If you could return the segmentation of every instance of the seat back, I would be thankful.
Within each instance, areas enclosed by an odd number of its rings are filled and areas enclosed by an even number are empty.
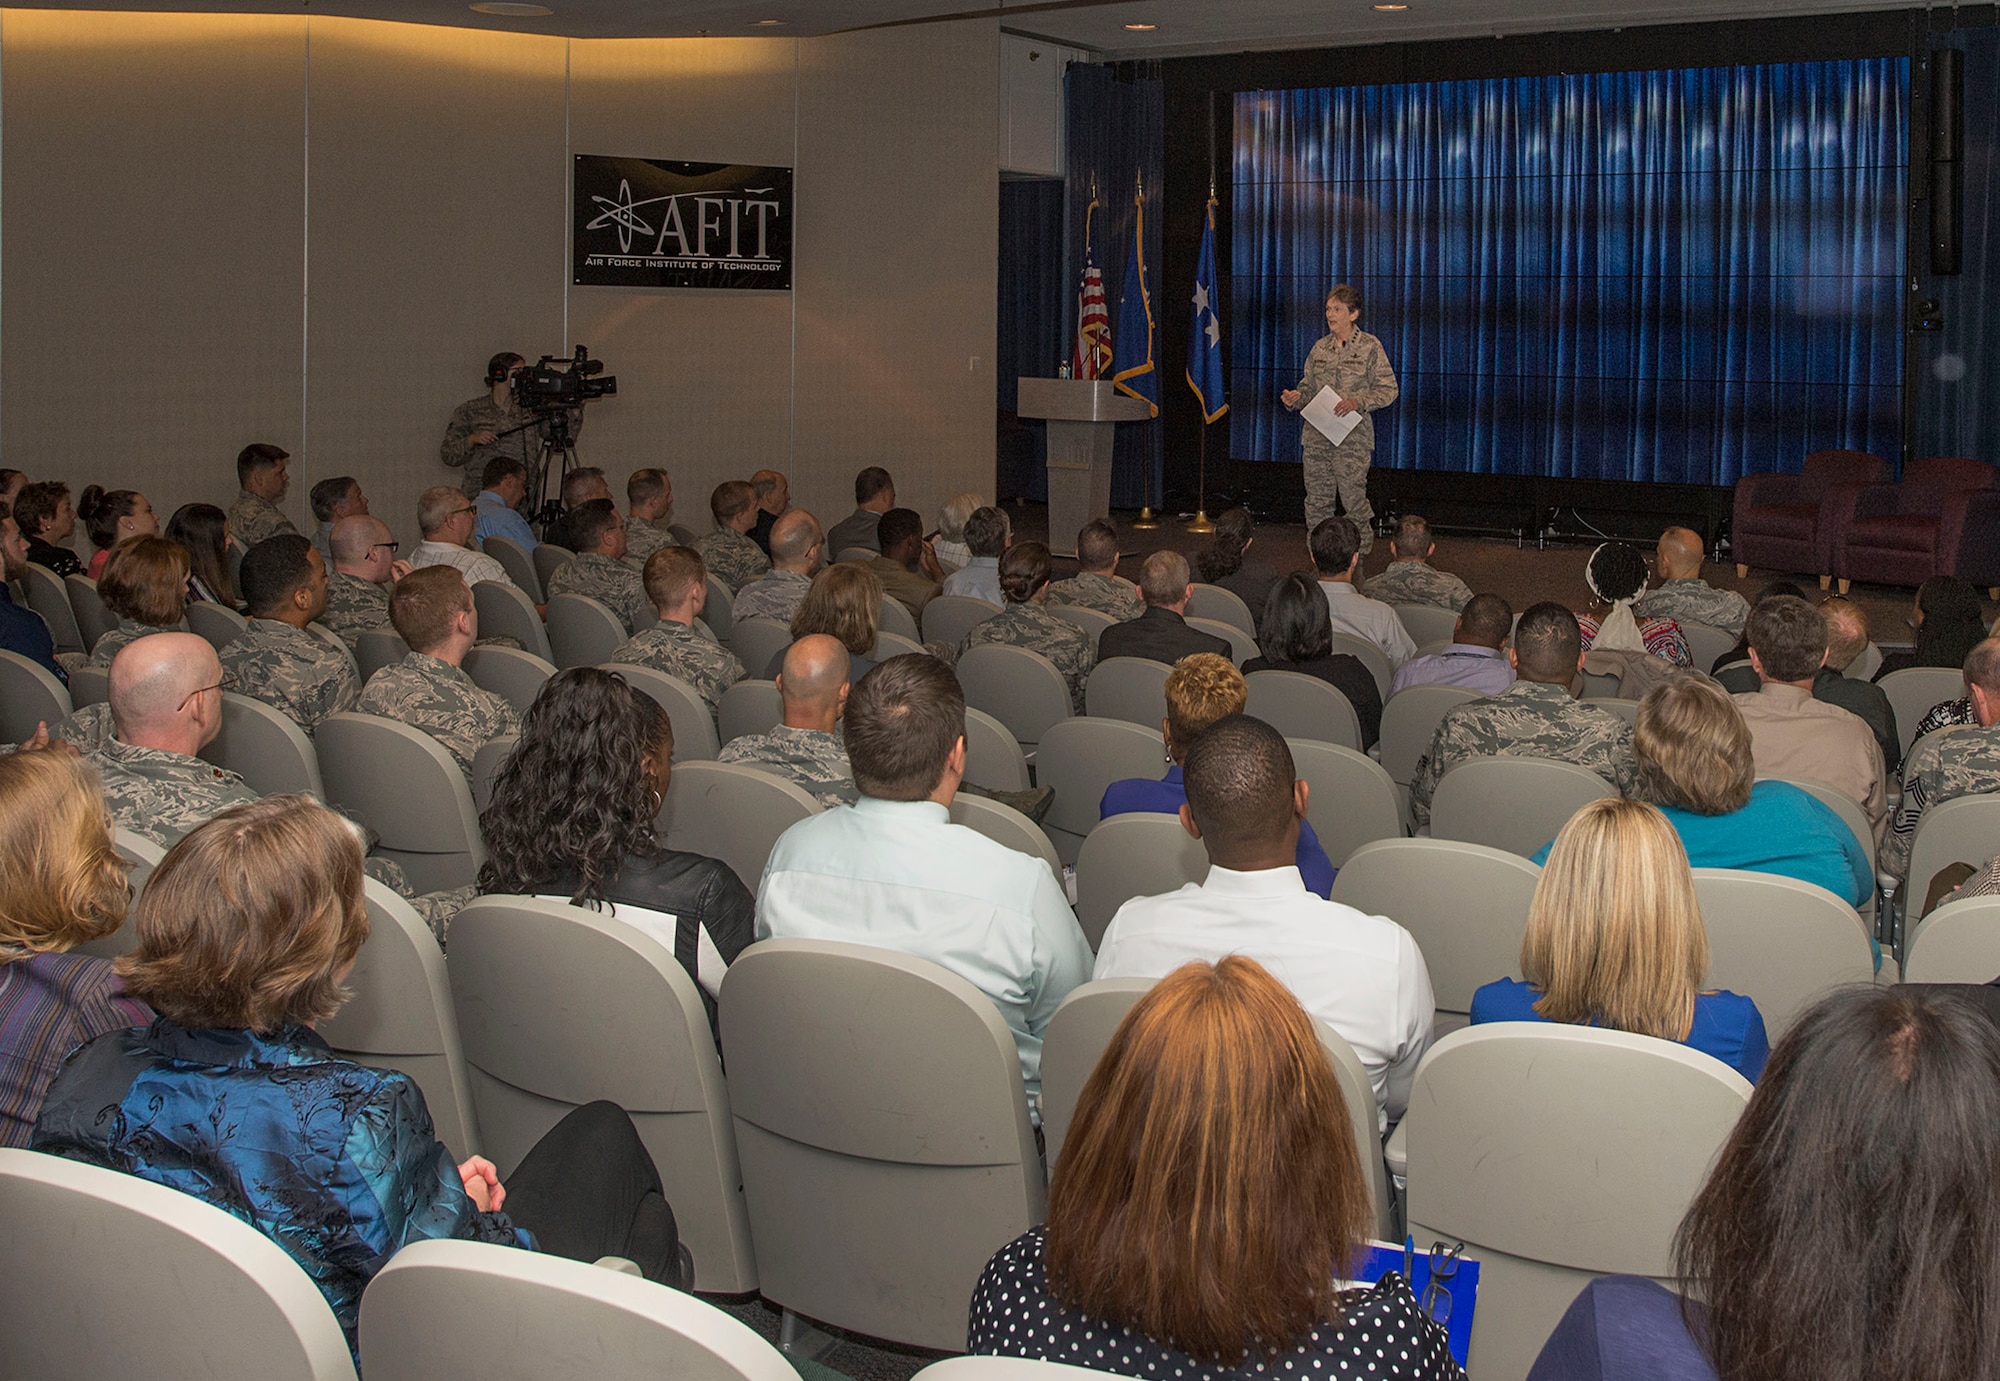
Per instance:
[[[757,892],[770,850],[788,828],[822,809],[812,795],[795,783],[752,765],[709,761],[691,761],[674,765],[659,816],[658,830],[670,848],[716,858],[729,865],[749,891]]]
[[[859,563],[870,563],[879,553],[873,549],[860,546],[852,546],[839,549],[834,558],[834,564]]]
[[[691,529],[682,524],[676,523],[670,523],[667,528],[668,532],[679,546],[693,547],[698,540],[698,535]]]
[[[701,617],[710,627],[720,642],[727,646],[731,643],[734,623],[733,593],[726,582],[712,572],[707,574],[707,597]]]
[[[1434,838],[1467,840],[1530,856],[1549,843],[1577,810],[1590,801],[1618,794],[1611,786],[1593,772],[1570,763],[1538,758],[1503,756],[1468,760],[1449,769],[1437,786],[1431,806],[1431,833]]]
[[[1147,658],[1119,656],[1099,661],[1091,671],[1086,686],[1086,711],[1091,717],[1113,718],[1155,728],[1166,718],[1165,682],[1172,669],[1168,664]]]
[[[1892,478],[1889,462],[1868,452],[1834,449],[1809,453],[1802,463],[1798,492],[1802,502],[1818,504],[1835,485],[1859,485],[1886,483]]]
[[[429,735],[395,720],[342,711],[322,722],[315,737],[327,802],[378,833],[377,855],[399,862],[418,894],[473,884],[486,855],[467,779],[445,748]]]
[[[1114,617],[1101,611],[1083,606],[1068,604],[1050,604],[1045,606],[1045,611],[1082,628],[1089,636],[1094,654],[1102,631],[1119,621]]]
[[[1414,778],[1416,765],[1427,752],[1443,716],[1460,703],[1486,698],[1482,693],[1464,687],[1441,685],[1410,685],[1385,700],[1381,722],[1379,748],[1381,764],[1395,783],[1407,787]]]
[[[531,554],[540,589],[545,594],[555,572],[574,558],[575,554],[572,550],[553,543],[544,541],[538,543]]]
[[[235,610],[225,605],[210,601],[201,601],[186,605],[186,616],[190,631],[202,637],[219,651],[247,630],[247,619]]]
[[[966,1347],[967,1301],[991,1255],[1045,1215],[1045,1182],[1030,1123],[1016,1043],[993,1003],[968,981],[931,962],[882,949],[823,941],[777,939],[750,947],[732,965],[722,987],[721,1022],[745,1188],[765,1298],[820,1321],[899,1342],[952,1350]]]
[[[532,603],[543,603],[546,597],[542,580],[531,552],[509,538],[495,534],[485,538],[481,544],[482,550],[498,562],[510,580],[530,597]]]
[[[1902,966],[1903,982],[1988,984],[2000,975],[2000,896],[1979,896],[1942,904],[1921,920],[1906,944]]]
[[[620,674],[634,687],[649,695],[666,710],[673,727],[674,745],[672,760],[675,765],[700,760],[714,760],[719,750],[717,727],[705,701],[686,681],[652,668],[630,664],[604,663],[604,669]]]
[[[26,581],[28,606],[41,616],[47,625],[57,652],[87,652],[82,633],[75,615],[64,580],[47,567],[35,562],[28,562]]]
[[[1675,1043],[1616,1031],[1558,1024],[1498,1023],[1450,1033],[1427,1053],[1418,1067],[1406,1117],[1409,1233],[1420,1243],[1461,1241],[1482,1267],[1468,1365],[1480,1378],[1522,1378],[1574,1295],[1593,1275],[1616,1273],[1671,1278],[1674,1233],[1750,1096],[1750,1084],[1718,1060]]]
[[[1084,841],[1076,862],[1077,920],[1093,950],[1100,946],[1107,928],[1121,906],[1134,897],[1160,895],[1178,890],[1186,883],[1200,883],[1207,877],[1210,863],[1204,846],[1184,829],[1178,816],[1154,811],[1111,816],[1098,825]]]
[[[48,669],[21,654],[0,649],[0,742],[21,743],[33,736],[38,724],[45,723],[52,729],[75,709],[69,689]]]
[[[475,811],[481,815],[491,804],[497,779],[518,744],[519,734],[509,733],[497,736],[481,746],[474,755],[471,787]]]
[[[96,580],[83,575],[71,574],[64,581],[72,611],[77,623],[81,640],[86,647],[94,649],[99,637],[117,627],[118,619],[105,605],[98,593]]]
[[[1850,678],[1871,681],[1883,663],[1884,655],[1880,647],[1871,639],[1842,675]]]
[[[1927,809],[1920,818],[1910,853],[1909,867],[1903,890],[1903,913],[1907,922],[1919,916],[1935,875],[1953,863],[1964,863],[1978,869],[2000,849],[2000,793],[1957,797]]]
[[[12,1377],[204,1377],[235,1381],[353,1381],[355,1373],[342,1331],[317,1286],[281,1247],[255,1228],[187,1193],[130,1175],[24,1149],[0,1149],[0,1259],[0,1373]]]
[[[1232,591],[1216,585],[1197,582],[1192,587],[1192,595],[1183,613],[1190,622],[1196,619],[1218,622],[1232,626],[1253,643],[1257,632],[1254,619],[1246,602]]]
[[[783,722],[782,696],[775,681],[747,678],[729,687],[719,699],[717,714],[719,744],[726,744],[736,738],[769,732]]]
[[[1458,616],[1454,611],[1432,605],[1405,603],[1398,602],[1391,605],[1414,644],[1420,646],[1441,641],[1448,644],[1455,634]]]
[[[902,655],[926,655],[926,649],[914,640],[885,629],[878,631],[877,639],[868,659],[878,662]]]
[[[1248,690],[1246,713],[1274,727],[1287,738],[1314,740],[1361,751],[1362,733],[1357,712],[1342,690],[1317,677],[1293,671],[1269,669],[1253,672],[1245,679]]]
[[[1958,699],[1966,693],[1961,669],[1946,667],[1908,667],[1890,673],[1878,683],[1893,711],[1900,738],[1901,752],[1907,754],[1915,738],[1917,726],[1925,715],[1939,703]]]
[[[1048,658],[1029,649],[1001,644],[984,644],[967,649],[958,659],[956,669],[969,705],[987,712],[1007,727],[1025,753],[1033,753],[1048,728],[1071,717],[1071,702],[1066,681]]]
[[[954,798],[949,808],[951,822],[969,828],[1003,846],[1042,860],[1059,883],[1062,878],[1064,864],[1053,844],[1040,826],[1016,809],[1001,802],[961,791]]]
[[[1075,862],[1085,838],[1099,826],[1100,804],[1106,789],[1114,782],[1134,778],[1157,779],[1164,773],[1167,761],[1164,740],[1159,728],[1119,720],[1090,716],[1067,719],[1048,728],[1037,756],[1037,781],[1056,791],[1043,825],[1065,862]]]
[[[989,1355],[968,1355],[935,1362],[915,1374],[925,1381],[1095,1381],[1101,1381],[1101,1374],[1085,1368],[1031,1358]]]
[[[353,995],[334,1016],[317,1024],[316,1031],[336,1053],[362,1064],[399,1070],[412,1078],[422,1093],[437,1134],[459,1161],[480,1152],[480,1137],[450,991],[444,954],[434,934],[410,904],[379,880],[364,879],[365,902],[372,927],[346,984]]]
[[[1409,932],[1424,957],[1438,1011],[1467,1014],[1477,987],[1519,972],[1521,940],[1542,869],[1518,854],[1461,841],[1415,838],[1382,840],[1361,846],[1340,866],[1330,898],[1368,914],[1387,916]]]
[[[731,1294],[759,1286],[730,1119],[730,1099],[699,990],[671,951],[650,929],[616,915],[539,899],[488,896],[469,904],[452,922],[448,976],[485,1153],[506,1176],[546,1132],[573,1108],[602,1099],[629,1113],[660,1175],[683,1240],[695,1256],[696,1288]]]
[[[480,581],[472,586],[481,635],[488,637],[503,635],[515,638],[526,651],[548,662],[553,662],[548,633],[543,620],[526,593],[511,585],[495,581]]]
[[[1361,661],[1375,678],[1380,696],[1385,702],[1389,698],[1392,679],[1392,671],[1386,654],[1375,643],[1353,635],[1336,631],[1332,635],[1331,653],[1351,655]]]
[[[1800,1012],[1829,988],[1844,984],[1874,982],[1876,971],[1869,936],[1854,908],[1820,886],[1780,875],[1725,869],[1693,869],[1697,897],[1708,938],[1710,961],[1704,989],[1725,988],[1755,1001],[1771,1041],[1774,1045]]]
[[[916,620],[902,603],[893,597],[885,595],[882,600],[878,616],[878,629],[882,632],[894,634],[915,643],[921,643],[922,637]]]
[[[964,780],[991,791],[1021,792],[1030,789],[1031,783],[1024,753],[1009,729],[996,718],[982,710],[968,706],[966,712],[966,764]]]
[[[1714,665],[1718,659],[1734,649],[1738,641],[1737,635],[1715,626],[1681,618],[1679,623],[1694,668],[1705,672]]]
[[[391,629],[363,629],[358,635],[354,652],[359,674],[364,683],[383,667],[399,664],[410,652],[408,645],[399,634]]]
[[[552,663],[535,653],[505,647],[473,647],[465,655],[460,667],[476,685],[506,701],[518,714],[525,715],[556,670]]]
[[[403,1247],[367,1287],[361,1315],[362,1360],[370,1381],[431,1381],[443,1377],[477,1377],[484,1381],[530,1381],[575,1374],[583,1357],[592,1381],[652,1381],[664,1375],[703,1381],[796,1381],[798,1374],[779,1350],[723,1309],[662,1285],[578,1261],[481,1242],[434,1238]]]
[[[75,947],[77,952],[107,959],[113,959],[134,949],[137,942],[132,914],[150,876],[164,856],[164,848],[143,837],[122,828],[112,829],[113,848],[126,866],[131,899],[124,921],[116,931]]]
[[[1400,839],[1405,835],[1396,787],[1379,763],[1353,748],[1311,740],[1287,739],[1298,778],[1308,783],[1308,820],[1330,862],[1338,870],[1360,846],[1381,839]]]
[[[1905,513],[1936,513],[1941,510],[1946,496],[1957,493],[1990,489],[2000,486],[2000,476],[1990,462],[1967,457],[1933,456],[1911,460],[1904,468],[1898,487],[1898,511]]]
[[[735,623],[732,630],[732,649],[749,672],[761,676],[793,640],[788,624],[768,616],[755,616]]]
[[[325,791],[315,745],[287,714],[264,702],[233,692],[225,692],[222,697],[221,725],[216,737],[198,753],[203,760],[242,776],[251,789],[261,795],[304,793],[324,801]]]
[[[1212,619],[1188,617],[1185,621],[1189,627],[1226,641],[1231,646],[1230,660],[1239,667],[1245,662],[1262,655],[1253,635],[1228,622]]]
[[[967,596],[937,595],[925,606],[922,619],[923,641],[943,643],[954,648],[960,646],[971,628],[1000,612],[1000,606],[978,598]]]
[[[550,659],[558,669],[605,664],[628,637],[623,624],[615,613],[601,602],[584,595],[566,593],[552,596],[546,606]]]
[[[73,709],[80,709],[90,705],[107,703],[109,698],[109,668],[97,666],[81,666],[69,671],[68,691]]]

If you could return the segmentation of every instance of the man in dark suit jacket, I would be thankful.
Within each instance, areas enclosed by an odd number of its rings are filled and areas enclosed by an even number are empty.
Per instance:
[[[1226,640],[1189,627],[1183,616],[1193,592],[1190,566],[1180,553],[1165,549],[1148,556],[1142,568],[1139,586],[1146,607],[1138,618],[1112,625],[1101,632],[1098,645],[1098,661],[1120,656],[1148,658],[1172,665],[1184,657],[1199,653],[1215,653],[1229,660],[1233,650]]]

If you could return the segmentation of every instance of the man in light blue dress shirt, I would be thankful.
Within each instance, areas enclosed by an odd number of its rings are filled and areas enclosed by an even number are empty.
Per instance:
[[[876,946],[936,962],[972,983],[992,1000],[1013,1034],[1031,1107],[1038,1103],[1042,1033],[1067,993],[1090,978],[1093,957],[1059,884],[1044,860],[1014,851],[949,820],[949,807],[964,773],[965,698],[953,672],[936,658],[910,655],[884,661],[852,688],[844,715],[844,736],[859,799],[852,808],[822,812],[791,827],[777,841],[766,864],[757,901],[757,937],[809,938]]]
[[[516,509],[526,494],[526,469],[519,461],[502,456],[488,461],[482,476],[482,489],[475,499],[476,516],[473,536],[475,543],[482,543],[489,536],[499,536],[514,542],[530,553],[539,544],[528,522]]]
[[[998,606],[1006,604],[1000,586],[998,565],[1000,557],[1011,543],[1011,522],[1003,511],[990,505],[975,510],[968,518],[964,530],[971,557],[968,565],[944,578],[942,589],[943,594],[979,598]]]
[[[1414,658],[1396,671],[1391,688],[1391,694],[1413,685],[1435,684],[1463,687],[1494,696],[1511,686],[1517,677],[1503,649],[1512,631],[1512,610],[1505,600],[1495,594],[1475,595],[1459,614],[1451,643],[1437,653]]]

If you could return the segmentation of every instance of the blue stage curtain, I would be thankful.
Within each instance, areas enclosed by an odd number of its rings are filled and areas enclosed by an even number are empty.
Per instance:
[[[1069,342],[1064,333],[1063,236],[1064,182],[1051,178],[1000,182],[1000,247],[997,302],[996,401],[1000,414],[1013,414],[1018,404],[1018,378],[1053,375],[1059,360],[1068,358]],[[1039,501],[1046,500],[1046,424],[1031,420],[1010,431],[1004,425],[997,438],[995,499],[1023,497]]]
[[[1277,401],[1322,333],[1325,291],[1345,281],[1364,293],[1362,327],[1380,336],[1403,387],[1400,402],[1378,415],[1376,464],[1407,469],[1728,485],[1744,473],[1796,469],[1809,450],[1849,446],[1893,457],[1900,450],[1908,60],[1886,59],[1247,93],[1235,99],[1231,449],[1239,459],[1297,461],[1300,421]]]
[[[2000,278],[2000,30],[1986,28],[1936,36],[1938,44],[1963,50],[1961,201],[1961,273],[1943,278],[1929,277],[1927,255],[1920,246],[1911,275],[1923,284],[1919,293],[1936,298],[1943,311],[1943,331],[1912,337],[1919,354],[1915,376],[1916,414],[1913,455],[1950,455],[2000,461],[1994,428],[2000,421],[2000,319],[1995,318],[1992,293]]]

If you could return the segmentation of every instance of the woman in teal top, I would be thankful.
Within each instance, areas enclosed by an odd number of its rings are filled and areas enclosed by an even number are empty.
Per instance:
[[[1644,803],[1607,797],[1579,809],[1556,838],[1531,905],[1520,953],[1521,980],[1502,978],[1475,991],[1470,1021],[1547,1021],[1599,1026],[1682,1043],[1717,1058],[1755,1083],[1769,1053],[1762,1016],[1749,998],[1726,991],[1700,992],[1710,956],[1689,868],[1676,833],[1659,810]]]

